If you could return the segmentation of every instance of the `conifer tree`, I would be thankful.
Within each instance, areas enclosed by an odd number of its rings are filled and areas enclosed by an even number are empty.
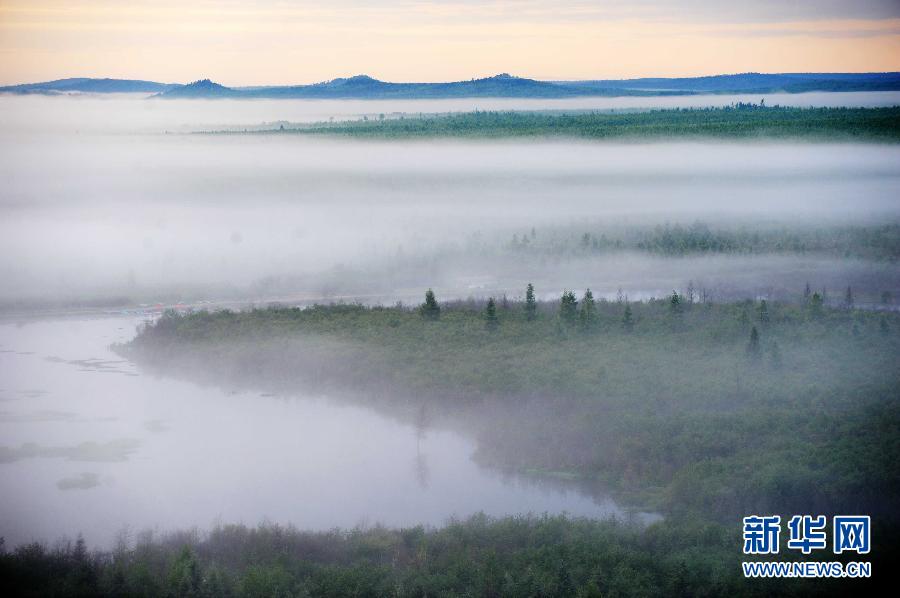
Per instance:
[[[533,284],[529,282],[526,288],[525,302],[525,306],[524,306],[526,318],[529,322],[535,319],[537,314],[537,309]]]
[[[582,327],[586,330],[591,328],[594,324],[596,320],[595,303],[592,293],[590,289],[586,289],[585,293],[581,302],[580,318]]]
[[[562,321],[568,324],[574,323],[578,316],[577,309],[577,300],[573,291],[564,291],[561,299],[560,308],[560,317]]]
[[[440,307],[438,304],[433,290],[430,287],[425,294],[425,302],[420,307],[420,313],[424,319],[434,321],[439,319],[440,315]]]
[[[681,315],[682,311],[682,300],[677,291],[673,291],[672,295],[669,298],[669,308],[670,312],[673,316],[677,316]]]
[[[190,547],[184,546],[175,561],[170,567],[168,584],[171,591],[171,595],[184,596],[196,596],[201,594],[203,580],[199,562]]]
[[[850,310],[854,304],[854,300],[852,290],[849,285],[846,290],[845,299],[845,307]]]

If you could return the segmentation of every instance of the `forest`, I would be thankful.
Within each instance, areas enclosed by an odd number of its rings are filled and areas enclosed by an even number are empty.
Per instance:
[[[364,117],[358,120],[313,123],[309,125],[282,123],[276,128],[238,129],[218,133],[285,134],[316,135],[380,139],[482,138],[486,139],[555,137],[559,138],[652,140],[659,139],[798,139],[828,141],[867,141],[896,142],[900,137],[900,108],[801,108],[766,106],[763,99],[760,104],[740,103],[721,108],[683,109],[662,109],[646,111],[575,112],[569,113],[513,111],[505,112],[487,111],[441,114]]]
[[[697,521],[666,522],[643,529],[624,521],[577,519],[561,516],[521,516],[496,519],[475,515],[437,529],[418,527],[402,529],[372,528],[312,533],[268,523],[251,528],[240,524],[220,525],[206,533],[190,530],[165,534],[141,533],[129,548],[125,543],[110,551],[90,551],[81,538],[49,547],[36,543],[0,553],[0,588],[7,596],[192,596],[196,597],[269,596],[375,597],[381,596],[572,596],[591,598],[603,596],[698,596],[843,595],[849,590],[874,590],[872,580],[747,580],[738,576],[739,562],[734,547],[741,541],[733,526]],[[891,554],[884,550],[873,566],[889,567]]]
[[[540,238],[535,229],[514,233],[506,246],[509,251],[529,255],[588,255],[618,251],[636,251],[665,256],[679,256],[709,254],[815,254],[896,262],[900,255],[900,225],[894,223],[865,225],[803,226],[725,226],[696,221],[688,224],[677,223],[651,226],[597,226],[581,232],[562,229],[541,231]]]

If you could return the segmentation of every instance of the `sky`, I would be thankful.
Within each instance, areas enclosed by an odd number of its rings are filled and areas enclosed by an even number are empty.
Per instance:
[[[900,71],[900,0],[608,0],[222,0],[0,0],[0,85],[72,77],[115,77],[183,83],[207,77],[227,85],[300,84],[359,74],[392,81],[438,81],[461,80],[504,72],[541,79],[588,79],[702,75],[745,72],[845,72]]]

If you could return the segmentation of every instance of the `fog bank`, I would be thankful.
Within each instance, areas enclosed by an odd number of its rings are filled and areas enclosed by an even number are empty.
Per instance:
[[[142,301],[164,296],[177,299],[258,293],[271,279],[294,281],[288,291],[320,292],[323,272],[340,288],[354,285],[354,280],[334,280],[340,271],[381,271],[398,256],[437,261],[447,247],[463,247],[474,238],[492,242],[531,228],[573,227],[585,222],[644,223],[708,221],[825,224],[896,222],[900,216],[900,148],[890,145],[727,143],[610,144],[575,142],[360,142],[323,139],[157,134],[147,130],[279,119],[316,120],[328,113],[388,110],[378,102],[161,102],[131,98],[4,97],[0,101],[0,173],[5,183],[0,194],[0,270],[3,300],[64,300],[120,296]],[[573,287],[594,284],[590,276],[556,276],[553,264],[524,274],[549,285],[564,277]],[[469,109],[468,100],[394,103],[394,110]],[[440,284],[425,271],[396,272],[390,274],[405,286],[424,287]],[[585,271],[615,271],[617,257],[599,257]],[[644,277],[644,289],[666,288],[671,280]],[[698,98],[616,98],[623,100],[684,101]],[[860,94],[854,102],[882,101],[879,94]],[[465,293],[473,281],[467,281],[447,292]],[[679,279],[694,276],[689,268],[675,268]],[[473,271],[465,263],[446,270]],[[794,265],[780,276],[793,276]],[[843,94],[827,94],[829,102]]]

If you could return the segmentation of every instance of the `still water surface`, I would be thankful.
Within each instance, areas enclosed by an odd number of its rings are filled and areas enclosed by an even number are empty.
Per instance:
[[[56,319],[23,323],[0,322],[0,524],[0,534],[9,546],[36,539],[50,541],[82,532],[91,545],[110,545],[121,530],[205,528],[218,521],[254,524],[267,520],[315,529],[384,523],[388,525],[443,524],[450,516],[465,516],[480,511],[493,515],[549,512],[598,517],[627,514],[608,499],[593,498],[561,482],[505,475],[479,466],[471,458],[475,448],[472,440],[447,431],[428,429],[425,433],[364,408],[342,405],[321,396],[273,397],[250,392],[199,386],[188,382],[152,376],[108,350],[111,343],[130,340],[143,318],[110,316],[90,319]]]

